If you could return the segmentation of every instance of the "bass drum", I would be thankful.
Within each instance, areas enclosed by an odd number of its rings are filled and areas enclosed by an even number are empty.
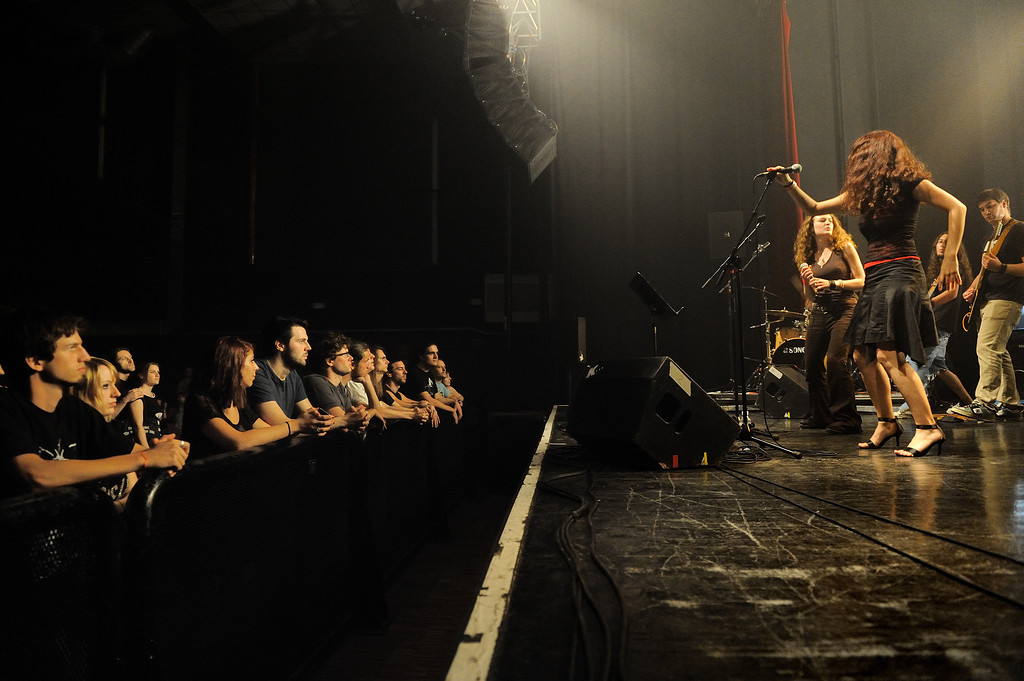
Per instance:
[[[805,348],[805,341],[803,337],[787,339],[776,346],[772,352],[772,363],[778,365],[789,365],[797,367],[801,372],[805,371],[805,360],[804,356]]]

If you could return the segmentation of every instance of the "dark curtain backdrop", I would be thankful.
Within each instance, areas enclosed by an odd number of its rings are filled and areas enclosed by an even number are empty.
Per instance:
[[[779,1],[709,0],[547,0],[542,10],[543,48],[531,55],[530,80],[533,97],[559,124],[559,156],[551,172],[556,173],[555,252],[558,297],[553,313],[564,318],[587,317],[589,360],[648,355],[652,352],[650,321],[645,307],[627,286],[632,275],[639,269],[673,306],[685,306],[679,317],[658,325],[659,353],[671,356],[707,390],[726,386],[731,376],[729,300],[715,285],[700,289],[722,259],[710,256],[709,213],[739,211],[746,220],[763,185],[751,179],[769,163],[788,163],[784,82],[780,52],[782,17]],[[772,244],[744,274],[744,286],[768,288],[771,307],[798,307],[800,298],[788,282],[796,213],[780,189],[772,187],[760,211],[768,217],[756,240]],[[745,328],[761,323],[761,297],[747,290],[742,300]],[[765,353],[759,328],[746,334],[746,355],[756,359]]]

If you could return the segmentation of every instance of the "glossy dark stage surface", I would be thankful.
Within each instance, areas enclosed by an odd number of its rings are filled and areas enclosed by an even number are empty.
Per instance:
[[[868,414],[863,435],[834,435],[799,429],[795,419],[767,422],[784,447],[805,452],[801,460],[768,448],[769,460],[724,463],[720,467],[659,472],[627,470],[591,459],[563,431],[565,410],[560,410],[546,454],[489,679],[884,679],[1024,679],[1024,422],[1017,418],[996,423],[961,422],[942,424],[947,438],[942,454],[913,459],[896,458],[889,447],[874,451],[857,450],[856,442],[869,436],[876,420]],[[576,588],[565,554],[578,566],[583,590]],[[907,429],[904,446],[912,433],[912,421],[900,421]]]

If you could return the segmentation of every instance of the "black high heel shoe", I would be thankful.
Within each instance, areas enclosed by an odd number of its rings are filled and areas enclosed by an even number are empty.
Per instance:
[[[896,436],[896,447],[899,447],[900,440],[904,430],[903,426],[894,418],[877,417],[879,422],[893,423],[896,424],[896,430],[891,434],[885,437],[880,443],[876,444],[873,440],[869,439],[867,443],[859,443],[858,446],[861,449],[878,449],[883,447],[892,437]]]
[[[906,449],[898,450],[898,440],[896,450],[910,453],[896,456],[906,456],[919,457],[926,456],[930,450],[934,445],[938,445],[937,455],[941,455],[942,446],[945,441],[945,436],[938,424],[925,424],[923,425],[916,425],[916,429],[933,430],[938,429],[942,437],[929,443],[924,449],[920,450],[908,446]]]

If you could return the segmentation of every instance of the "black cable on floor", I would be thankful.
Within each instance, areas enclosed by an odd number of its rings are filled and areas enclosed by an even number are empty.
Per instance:
[[[608,658],[610,651],[610,634],[593,595],[587,586],[582,574],[579,557],[572,545],[569,529],[580,517],[586,517],[589,502],[581,496],[555,486],[551,483],[556,481],[588,474],[588,470],[579,470],[551,477],[540,482],[541,487],[557,495],[576,501],[579,505],[563,522],[556,533],[556,543],[560,552],[573,573],[573,603],[577,620],[577,629],[582,635],[583,659],[587,664],[590,672],[590,654],[588,629],[581,597],[586,599],[602,631],[603,637],[606,643],[604,661],[605,675],[601,678],[607,678]],[[570,679],[574,679],[576,675],[575,665],[577,657],[574,641],[570,659]]]
[[[602,560],[596,548],[596,534],[593,530],[593,516],[597,512],[599,501],[595,499],[593,509],[590,515],[590,542],[589,547],[592,559],[599,569],[605,576],[615,594],[620,613],[618,654],[614,659],[617,677],[621,681],[627,681],[623,661],[626,655],[628,632],[628,617],[624,599],[622,595],[620,587],[609,569]],[[591,474],[589,480],[588,495],[594,499],[593,490],[594,479]]]
[[[589,469],[552,476],[540,482],[541,487],[555,494],[577,502],[579,506],[563,522],[556,533],[556,544],[574,574],[573,589],[573,601],[576,612],[578,630],[582,635],[583,659],[590,669],[590,649],[588,645],[591,638],[587,631],[588,626],[583,609],[584,598],[601,628],[604,654],[599,678],[607,681],[611,679],[612,667],[615,667],[616,677],[622,681],[626,679],[621,663],[625,650],[627,621],[625,605],[618,585],[608,569],[597,555],[592,520],[598,503],[593,494],[594,479]],[[584,521],[589,538],[590,559],[604,575],[615,594],[620,613],[620,629],[618,655],[612,655],[611,628],[602,613],[582,574],[581,557],[573,547],[569,529],[579,520]],[[555,486],[552,482],[586,475],[587,497]],[[571,655],[570,678],[575,678],[576,651],[575,638]]]
[[[1024,610],[1024,603],[985,587],[926,560],[918,557],[837,520],[780,495],[760,487],[743,478],[748,477],[802,496],[879,520],[971,550],[1015,563],[1024,565],[1020,560],[973,546],[924,530],[879,516],[813,495],[789,488],[783,485],[746,473],[736,471],[724,466],[718,467],[738,480],[763,493],[787,503],[870,541],[917,564],[934,571],[960,584]]]

